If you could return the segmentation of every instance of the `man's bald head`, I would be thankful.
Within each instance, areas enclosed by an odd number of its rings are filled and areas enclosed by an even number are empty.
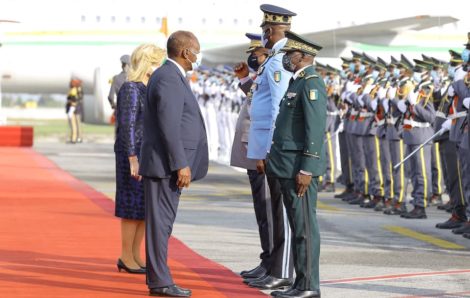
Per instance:
[[[167,43],[167,49],[168,57],[172,59],[176,58],[181,56],[182,52],[186,49],[193,49],[199,51],[200,46],[198,40],[195,35],[191,32],[187,31],[177,31],[169,36]]]

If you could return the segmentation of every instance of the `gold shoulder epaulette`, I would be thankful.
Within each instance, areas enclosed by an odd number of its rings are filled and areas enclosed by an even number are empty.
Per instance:
[[[305,76],[305,80],[307,80],[311,78],[318,78],[318,75],[312,74],[314,75],[310,75],[306,77]]]

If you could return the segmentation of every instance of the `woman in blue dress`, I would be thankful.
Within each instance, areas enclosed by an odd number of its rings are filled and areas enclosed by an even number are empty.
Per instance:
[[[115,216],[121,218],[121,228],[122,242],[121,255],[118,260],[117,265],[119,271],[124,270],[129,273],[145,274],[145,265],[140,256],[140,249],[145,232],[144,215],[144,196],[142,178],[138,175],[140,150],[143,133],[143,108],[147,90],[146,85],[154,70],[161,65],[166,55],[165,51],[152,44],[145,44],[136,48],[131,57],[131,64],[128,76],[128,81],[123,84],[118,93],[116,112],[116,138],[114,147],[116,162],[116,181]]]

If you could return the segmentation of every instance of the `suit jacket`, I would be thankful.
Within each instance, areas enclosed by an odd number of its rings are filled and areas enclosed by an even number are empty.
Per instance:
[[[201,112],[197,101],[192,92],[188,82],[176,65],[172,61],[167,62],[155,71],[149,81],[147,95],[144,105],[144,130],[141,154],[140,174],[145,177],[160,178],[168,178],[179,169],[190,166],[192,174],[192,180],[202,179],[207,174],[208,166],[208,148],[206,132]]]
[[[325,159],[323,142],[325,133],[326,119],[326,104],[327,98],[325,85],[322,79],[316,73],[313,66],[309,66],[301,72],[297,78],[290,83],[287,91],[280,105],[280,110],[278,115],[270,152],[267,158],[267,175],[279,178],[293,179],[298,174],[300,170],[310,172],[314,177],[323,175],[325,170]]]

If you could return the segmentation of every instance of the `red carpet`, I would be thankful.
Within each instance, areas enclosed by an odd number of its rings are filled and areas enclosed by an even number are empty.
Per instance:
[[[100,193],[60,169],[47,159],[31,149],[21,148],[0,148],[0,297],[133,297],[146,296],[148,292],[145,283],[145,277],[122,273],[118,273],[115,265],[120,246],[119,221],[113,215],[114,206],[113,202]],[[263,293],[243,285],[239,277],[228,269],[197,254],[175,238],[170,243],[170,264],[175,282],[182,286],[193,289],[193,297],[215,298],[220,297],[267,297]]]

